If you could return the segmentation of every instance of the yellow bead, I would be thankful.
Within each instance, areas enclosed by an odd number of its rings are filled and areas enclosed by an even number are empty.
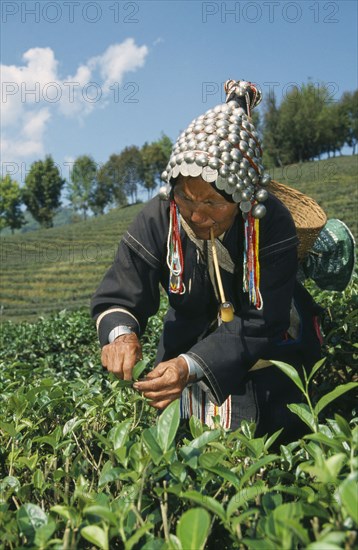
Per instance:
[[[233,305],[229,302],[224,302],[220,307],[220,315],[223,323],[224,322],[229,322],[233,320],[234,316],[234,309]]]

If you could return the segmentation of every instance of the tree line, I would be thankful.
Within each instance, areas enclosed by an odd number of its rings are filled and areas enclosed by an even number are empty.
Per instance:
[[[61,204],[61,197],[64,191],[71,207],[86,219],[89,213],[96,215],[103,214],[108,207],[125,205],[137,202],[140,191],[145,190],[149,199],[160,183],[160,174],[166,167],[173,144],[168,136],[163,135],[157,141],[146,143],[140,148],[134,145],[127,147],[119,153],[112,154],[104,165],[99,166],[90,155],[82,155],[75,160],[70,173],[69,181],[63,179],[51,156],[33,163],[22,187],[7,174],[0,179],[0,230],[8,226],[13,231],[25,225],[24,205],[42,227],[52,227],[55,214]],[[255,111],[254,122],[263,137],[264,163],[267,168],[318,159],[323,155],[334,155],[341,152],[343,146],[352,147],[352,154],[355,154],[358,140],[358,90],[344,93],[339,101],[332,101],[328,86],[317,87],[311,82],[299,88],[294,86],[279,104],[274,93],[268,94],[261,117]]]
[[[89,213],[96,215],[103,214],[109,206],[124,206],[131,202],[137,202],[140,190],[145,190],[149,199],[160,182],[160,176],[167,164],[172,147],[172,142],[168,136],[163,135],[160,139],[151,143],[146,143],[140,148],[134,145],[125,148],[120,153],[111,155],[105,164],[99,166],[90,155],[79,156],[73,163],[68,181],[63,178],[51,155],[33,163],[25,179],[24,187],[20,188],[19,184],[8,175],[1,178],[0,183],[0,230],[8,226],[13,231],[20,228],[26,223],[23,206],[43,228],[53,227],[54,216],[61,205],[61,197],[64,195],[75,212],[80,212],[85,221]]]
[[[299,88],[294,86],[278,106],[275,94],[268,94],[264,108],[264,117],[261,129],[263,137],[264,163],[267,167],[274,166],[281,166],[306,161],[320,159],[322,155],[333,156],[340,152],[345,145],[353,148],[351,153],[355,155],[358,138],[358,90],[344,93],[339,101],[333,101],[328,86],[317,87],[312,83],[308,83]]]

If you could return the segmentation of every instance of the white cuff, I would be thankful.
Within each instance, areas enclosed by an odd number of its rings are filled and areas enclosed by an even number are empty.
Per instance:
[[[108,339],[109,343],[111,343],[118,337],[124,334],[128,334],[133,333],[132,329],[130,327],[122,325],[120,325],[111,330],[109,334]]]
[[[189,356],[185,354],[180,354],[179,356],[184,358],[186,361],[188,366],[189,372],[189,376],[196,375],[196,379],[195,382],[197,382],[205,377],[203,371],[199,365],[194,359]]]

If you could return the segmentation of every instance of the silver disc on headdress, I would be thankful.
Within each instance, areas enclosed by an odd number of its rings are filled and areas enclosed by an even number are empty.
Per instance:
[[[166,169],[162,174],[162,178],[167,184],[180,175],[195,177],[201,176],[203,180],[214,185],[217,189],[231,195],[233,201],[238,203],[245,217],[249,211],[255,218],[262,218],[267,208],[262,204],[267,198],[268,194],[265,188],[271,181],[270,175],[263,172],[262,151],[259,135],[251,121],[251,111],[262,99],[260,90],[254,85],[246,81],[227,80],[224,87],[227,96],[226,103],[218,105],[193,120],[185,131],[181,133],[175,145]]]

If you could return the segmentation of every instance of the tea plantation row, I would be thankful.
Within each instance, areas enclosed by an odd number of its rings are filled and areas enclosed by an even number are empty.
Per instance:
[[[0,389],[2,397],[2,411],[0,423],[0,549],[34,548],[59,550],[92,549],[194,550],[205,548],[264,550],[290,549],[331,550],[356,548],[358,519],[357,462],[358,432],[355,394],[357,325],[357,280],[342,294],[313,291],[318,301],[326,307],[324,318],[326,362],[317,369],[309,383],[309,401],[295,408],[307,426],[308,434],[305,439],[278,446],[277,433],[255,438],[253,424],[243,423],[239,430],[226,432],[217,425],[213,430],[203,426],[193,417],[188,423],[180,421],[177,401],[158,416],[141,396],[102,371],[95,331],[87,311],[62,312],[32,324],[7,322],[3,324],[0,360]],[[151,365],[161,328],[161,318],[166,306],[163,299],[159,315],[151,319],[143,343],[145,357]],[[288,366],[282,366],[291,377],[295,376]],[[306,383],[296,380],[306,393]]]

